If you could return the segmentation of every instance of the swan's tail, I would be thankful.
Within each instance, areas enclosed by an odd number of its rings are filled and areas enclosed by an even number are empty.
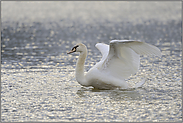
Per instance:
[[[142,87],[145,82],[145,77],[142,81],[135,84],[135,88],[137,88]]]

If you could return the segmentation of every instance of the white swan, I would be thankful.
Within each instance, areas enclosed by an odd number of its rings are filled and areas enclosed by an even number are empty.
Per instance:
[[[123,79],[127,79],[130,75],[135,73],[138,71],[140,64],[140,55],[155,55],[161,57],[161,51],[156,47],[152,45],[148,44],[144,42],[132,40],[112,40],[109,45],[102,43],[98,43],[95,45],[102,54],[102,58],[101,58],[100,62],[96,63],[85,75],[84,71],[84,67],[85,61],[87,54],[87,49],[85,45],[81,43],[80,43],[73,47],[71,51],[66,54],[69,54],[74,52],[78,52],[80,53],[79,57],[77,61],[75,74],[76,76],[76,81],[83,86],[93,86],[94,88],[101,89],[110,89],[119,88],[123,89],[136,88],[141,86],[144,84],[145,80],[139,83],[138,82],[134,88]]]

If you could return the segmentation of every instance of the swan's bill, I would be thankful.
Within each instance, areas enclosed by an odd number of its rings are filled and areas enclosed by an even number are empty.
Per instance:
[[[70,54],[76,51],[71,51],[73,50],[70,51],[66,54]]]

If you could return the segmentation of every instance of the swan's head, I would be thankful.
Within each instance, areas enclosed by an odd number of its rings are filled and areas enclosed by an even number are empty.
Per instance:
[[[86,46],[84,44],[80,43],[76,45],[71,49],[71,51],[66,54],[70,54],[76,52],[81,52],[79,53],[86,51]]]

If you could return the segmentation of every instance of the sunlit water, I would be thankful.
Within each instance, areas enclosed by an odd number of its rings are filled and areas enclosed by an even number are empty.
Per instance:
[[[162,14],[165,9],[153,8],[155,10],[159,9],[155,15],[151,16],[154,11],[142,11],[146,16],[137,15],[131,11],[135,19],[133,20],[128,16],[129,21],[119,15],[119,13],[113,14],[114,11],[121,11],[125,15],[126,8],[120,8],[120,5],[132,6],[134,11],[136,4],[122,3],[100,3],[102,9],[98,6],[94,10],[100,13],[92,13],[87,8],[92,6],[92,4],[89,5],[85,2],[79,5],[87,5],[87,7],[78,9],[75,4],[67,2],[65,4],[59,3],[59,6],[54,4],[41,4],[31,3],[27,4],[16,2],[13,4],[8,4],[4,2],[2,5],[2,19],[1,64],[1,120],[6,122],[13,121],[118,121],[122,122],[133,121],[182,121],[182,99],[181,92],[182,88],[181,79],[182,64],[181,31],[181,22],[178,15],[181,15],[181,11],[171,9],[170,14],[172,18],[169,18],[168,14]],[[101,56],[100,52],[95,48],[95,43],[102,42],[108,44],[111,39],[135,39],[147,42],[156,46],[162,51],[162,58],[147,56],[142,56],[139,72],[127,79],[132,85],[146,77],[146,83],[140,88],[128,91],[116,90],[95,90],[91,87],[86,88],[78,84],[75,78],[75,65],[79,54],[68,55],[66,54],[76,43],[81,42],[85,43],[88,48],[88,54],[85,65],[86,72],[95,64],[100,60]],[[32,8],[28,14],[33,15],[29,18],[24,12],[19,11],[18,5],[21,8],[33,6],[38,9],[36,14]],[[12,17],[8,15],[14,10],[15,13],[22,12],[24,16],[28,18],[28,22],[24,22],[19,14],[14,20],[8,19]],[[167,4],[167,9],[171,8],[173,4]],[[108,13],[105,17],[103,14],[105,9]],[[66,8],[66,15],[61,9]],[[111,17],[120,17],[115,20],[111,19]],[[72,13],[73,8],[78,15]],[[113,8],[111,4],[116,5],[116,9]],[[138,5],[147,5],[144,2]],[[161,20],[160,16],[165,18],[165,20]],[[6,8],[11,8],[9,13]],[[58,12],[63,15],[58,17]],[[164,7],[161,3],[157,5]],[[96,1],[93,5],[98,5]],[[80,10],[85,10],[83,14]],[[48,15],[43,13],[48,11]],[[82,19],[78,19],[81,15]],[[43,19],[50,17],[49,19]]]

